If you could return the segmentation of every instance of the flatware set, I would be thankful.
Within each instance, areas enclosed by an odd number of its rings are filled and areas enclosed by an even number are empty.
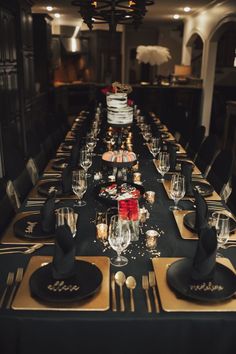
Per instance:
[[[26,254],[30,254],[34,252],[40,248],[44,246],[44,244],[42,243],[38,243],[31,246],[18,246],[3,248],[0,249],[0,255],[11,254],[19,253]]]
[[[19,267],[16,272],[16,277],[14,273],[15,272],[9,272],[7,278],[6,282],[6,286],[1,297],[0,302],[0,308],[2,308],[4,303],[6,299],[6,297],[10,289],[10,294],[6,304],[6,309],[10,309],[17,289],[19,285],[23,278],[23,274],[24,270],[23,268]]]

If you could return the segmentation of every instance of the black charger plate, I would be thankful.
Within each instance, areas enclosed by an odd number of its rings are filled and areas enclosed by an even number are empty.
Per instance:
[[[198,181],[192,181],[192,185],[194,189],[197,189],[200,194],[204,197],[208,197],[212,195],[214,191],[214,189],[210,184]],[[195,195],[191,194],[187,194],[184,196],[188,197],[192,197]]]
[[[41,223],[41,217],[40,213],[36,214],[27,215],[20,219],[15,222],[13,226],[14,233],[16,237],[29,239],[33,240],[33,239],[37,240],[42,239],[53,238],[55,235],[51,233],[47,233],[42,230]],[[30,230],[30,225],[33,225],[30,223],[35,223],[32,228],[32,232],[27,232],[26,229]]]
[[[71,278],[65,279],[55,280],[52,275],[52,263],[50,263],[37,269],[30,277],[29,284],[32,296],[45,302],[56,303],[69,303],[84,300],[99,291],[103,278],[102,272],[100,270],[95,264],[80,260],[75,260],[75,273]],[[50,285],[56,287],[55,282],[61,283],[61,289],[63,286],[74,286],[78,288],[78,290],[70,291],[54,291],[50,290]]]
[[[62,182],[57,180],[53,181],[47,181],[43,182],[38,186],[37,190],[39,194],[45,197],[49,197],[49,195],[53,192],[55,193],[57,197],[59,197],[73,195],[72,191],[68,193],[64,193],[62,189]]]
[[[195,222],[196,212],[194,211],[185,215],[183,219],[183,222],[185,226],[186,227],[191,231],[193,232],[197,232],[194,227],[195,226]],[[229,217],[229,221],[230,233],[233,233],[236,229],[236,221],[232,218]],[[208,215],[210,217],[214,211],[213,212],[209,212]]]
[[[212,286],[219,285],[223,289],[214,291],[198,290],[198,291],[190,289],[190,285],[199,285],[199,280],[198,283],[191,279],[192,265],[193,259],[182,259],[175,262],[170,265],[167,271],[167,282],[169,286],[172,290],[178,294],[183,298],[190,300],[204,302],[217,302],[226,300],[231,298],[234,294],[236,290],[236,276],[230,269],[219,263],[215,263],[215,268],[214,277],[211,281]],[[206,283],[208,286],[208,281],[203,281],[200,283]]]

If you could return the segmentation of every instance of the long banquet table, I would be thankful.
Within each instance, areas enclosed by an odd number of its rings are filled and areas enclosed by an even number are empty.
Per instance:
[[[0,354],[50,354],[54,353],[65,354],[92,353],[131,354],[152,353],[169,354],[176,353],[187,354],[204,353],[208,354],[213,353],[235,354],[236,313],[224,312],[214,313],[173,312],[147,313],[145,298],[145,294],[141,286],[141,276],[152,270],[151,255],[147,252],[141,252],[134,248],[131,254],[127,253],[129,260],[129,264],[121,269],[127,275],[134,275],[137,281],[137,287],[134,291],[136,310],[133,314],[128,310],[129,298],[128,290],[124,289],[125,300],[127,308],[125,312],[112,312],[111,310],[100,312],[85,312],[14,310],[0,309]],[[137,128],[134,128],[135,141],[134,151],[138,154],[144,189],[156,191],[156,202],[152,207],[148,206],[150,213],[150,217],[146,229],[151,227],[163,230],[164,234],[159,238],[157,247],[161,257],[193,257],[196,247],[196,241],[188,241],[181,238],[173,216],[168,208],[172,201],[168,199],[162,184],[156,181],[157,173],[152,161],[152,157],[145,146]],[[114,255],[114,251],[104,248],[100,242],[95,242],[95,227],[93,222],[96,210],[102,210],[104,207],[94,199],[93,190],[95,182],[90,178],[90,184],[85,196],[88,206],[80,208],[79,215],[80,219],[77,242],[77,254],[85,256],[105,256],[110,257]],[[26,268],[31,257],[35,255],[53,255],[53,245],[46,245],[32,255],[23,255],[17,254],[0,256],[0,288],[2,293],[5,286],[4,281],[9,271],[14,271],[19,267]],[[236,248],[230,248],[222,252],[226,255],[236,267]],[[101,156],[95,156],[93,165],[90,170],[92,174],[100,168]],[[179,202],[183,208],[191,208],[191,203],[186,201]],[[111,272],[115,272],[119,269],[111,266]],[[95,152],[100,153],[99,143]]]

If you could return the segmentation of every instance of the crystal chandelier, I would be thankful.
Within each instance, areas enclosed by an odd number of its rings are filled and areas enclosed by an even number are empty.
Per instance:
[[[96,0],[98,1],[90,0],[73,0],[72,5],[80,7],[78,11],[81,15],[84,21],[91,30],[94,23],[108,23],[110,31],[115,31],[117,24],[131,24],[137,29],[142,22],[142,21],[147,11],[145,7],[151,5],[155,2],[151,0]]]

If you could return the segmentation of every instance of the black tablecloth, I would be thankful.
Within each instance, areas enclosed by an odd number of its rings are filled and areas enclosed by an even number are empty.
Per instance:
[[[146,252],[140,252],[137,247],[128,256],[129,264],[121,270],[127,275],[134,275],[137,280],[137,288],[135,294],[136,312],[130,313],[127,309],[126,313],[108,311],[104,312],[90,312],[18,311],[2,309],[0,313],[0,354],[84,354],[88,353],[131,354],[155,353],[166,354],[201,354],[235,354],[236,313],[168,313],[163,311],[159,314],[154,313],[148,314],[146,309],[145,294],[141,287],[141,275],[145,274],[152,269],[150,255]],[[146,205],[150,212],[151,216],[144,230],[151,227],[158,228],[164,231],[158,242],[158,249],[163,257],[188,257],[194,254],[196,242],[181,239],[179,232],[172,214],[168,209],[169,205],[173,202],[168,199],[162,185],[156,181],[157,173],[152,162],[152,158],[136,129],[136,141],[134,150],[139,156],[140,169],[146,190],[154,190],[156,194],[156,201],[152,208]],[[94,221],[96,210],[103,210],[105,207],[95,200],[93,194],[94,180],[89,178],[89,188],[85,195],[87,206],[80,209],[79,214],[80,219],[77,242],[77,255],[102,255],[110,257],[116,254],[111,250],[104,251],[102,244],[95,240],[95,228]],[[15,271],[18,266],[26,267],[31,255],[7,255],[0,257],[0,284],[1,294],[5,286],[4,281],[9,271]],[[45,246],[33,255],[53,255],[53,246]],[[236,265],[236,253],[234,248],[222,252]],[[98,171],[101,167],[100,157],[95,157],[91,172]],[[129,295],[128,290],[124,289],[126,304],[128,308]],[[184,207],[191,206],[191,203],[183,201],[179,203]],[[95,152],[100,153],[102,148],[100,144]],[[111,272],[117,272],[117,268],[111,266]],[[66,204],[71,205],[73,201]]]

